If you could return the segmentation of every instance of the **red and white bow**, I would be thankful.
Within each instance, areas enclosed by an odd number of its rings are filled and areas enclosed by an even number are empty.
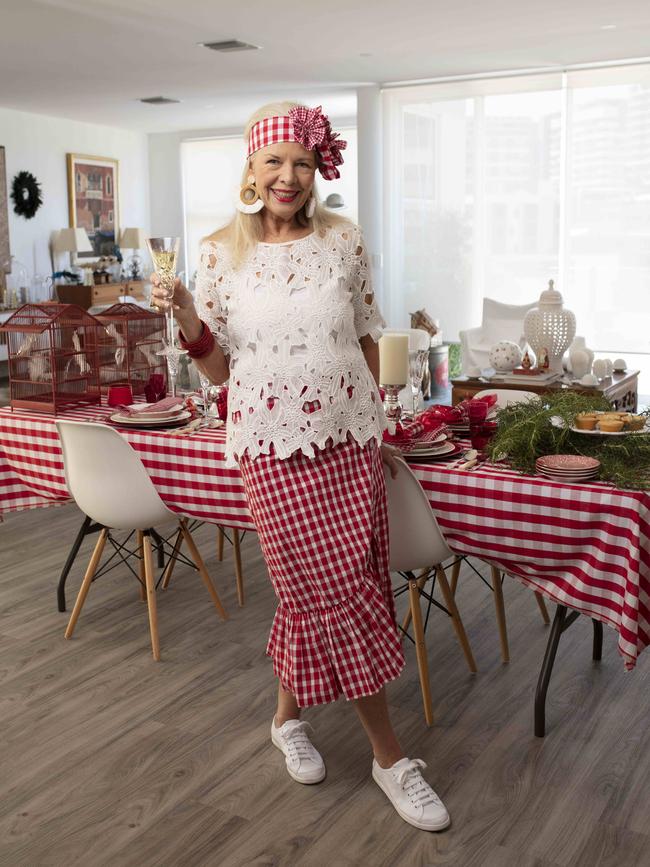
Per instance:
[[[318,155],[318,167],[324,179],[330,180],[341,177],[337,167],[344,162],[341,153],[347,146],[347,142],[338,138],[338,133],[333,133],[329,120],[322,112],[322,107],[309,108],[305,106],[297,106],[289,110],[288,116],[264,118],[252,128],[249,139],[248,156],[263,148],[279,142],[294,141],[299,143],[308,150],[315,150]]]

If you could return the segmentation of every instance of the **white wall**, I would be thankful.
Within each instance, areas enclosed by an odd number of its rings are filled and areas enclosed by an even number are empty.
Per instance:
[[[31,221],[16,215],[9,200],[9,225],[11,253],[26,266],[32,278],[35,272],[46,276],[51,273],[49,245],[52,232],[69,225],[66,154],[75,153],[119,159],[119,226],[137,226],[149,231],[149,176],[147,136],[142,133],[0,108],[0,144],[5,147],[8,190],[15,174],[22,170],[31,172],[41,184],[43,204]]]

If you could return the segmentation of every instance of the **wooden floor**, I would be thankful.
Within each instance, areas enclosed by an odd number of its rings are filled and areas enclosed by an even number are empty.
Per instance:
[[[457,865],[461,867],[648,866],[650,857],[650,652],[643,655],[635,672],[626,675],[611,631],[606,629],[603,663],[590,662],[590,623],[579,621],[562,639],[548,705],[548,735],[543,741],[532,736],[532,697],[549,627],[543,627],[532,595],[508,578],[505,585],[513,662],[501,666],[491,595],[470,573],[462,575],[458,599],[480,671],[469,676],[445,615],[434,614],[428,633],[436,722],[430,730],[424,725],[413,648],[408,644],[406,673],[388,688],[394,721],[408,755],[427,761],[427,775],[450,808],[453,825],[437,836],[416,830],[400,820],[370,777],[371,755],[352,708],[342,702],[307,712],[328,767],[327,780],[315,787],[297,785],[285,773],[282,756],[268,740],[276,686],[263,649],[275,605],[255,536],[247,535],[243,547],[248,598],[245,608],[237,609],[229,548],[223,564],[216,563],[213,528],[201,527],[196,536],[232,618],[225,624],[218,619],[195,572],[178,567],[170,590],[158,596],[163,661],[154,664],[149,649],[146,613],[133,578],[119,568],[94,584],[72,642],[62,638],[67,616],[56,611],[54,588],[62,560],[81,519],[74,506],[11,515],[0,529],[0,864],[5,865],[101,865],[175,867],[182,865],[389,865]],[[68,585],[72,601],[92,544],[88,539]]]

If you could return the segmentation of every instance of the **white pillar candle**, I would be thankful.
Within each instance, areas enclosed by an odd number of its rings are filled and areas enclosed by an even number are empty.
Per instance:
[[[388,334],[381,337],[379,343],[380,369],[380,384],[385,385],[405,385],[409,380],[409,338],[407,334]]]

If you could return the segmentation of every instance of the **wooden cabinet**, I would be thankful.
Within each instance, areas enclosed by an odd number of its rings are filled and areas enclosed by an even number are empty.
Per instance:
[[[86,309],[96,305],[110,305],[118,302],[120,296],[128,295],[139,301],[145,301],[145,281],[124,281],[126,282],[101,284],[90,286],[67,284],[57,284],[55,288],[59,302],[76,304]]]

